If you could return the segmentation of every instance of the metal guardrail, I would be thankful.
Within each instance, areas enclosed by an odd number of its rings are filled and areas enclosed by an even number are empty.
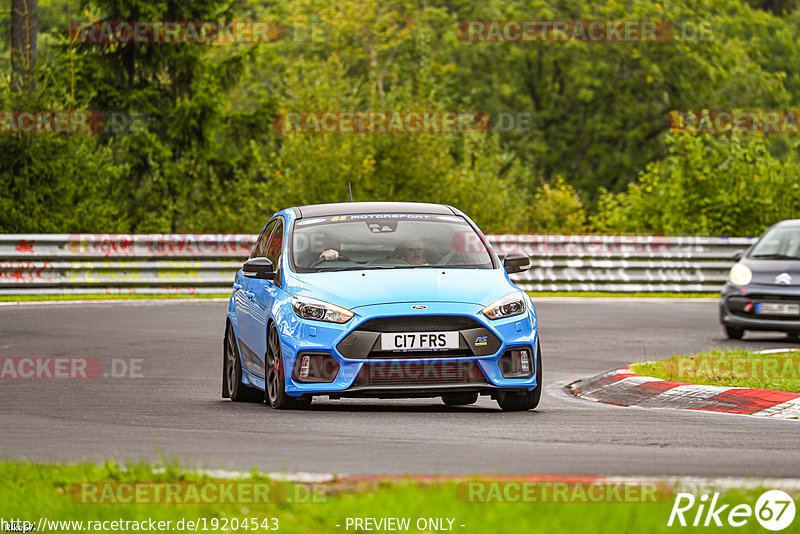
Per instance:
[[[176,293],[193,294],[224,293],[230,290],[234,275],[250,251],[257,236],[248,234],[157,234],[145,235],[91,234],[39,234],[35,235],[0,235],[0,294]],[[735,251],[749,247],[753,238],[739,238],[621,236],[498,235],[488,237],[500,257],[510,252],[524,252],[532,257],[532,269],[511,277],[524,289],[538,291],[644,291],[706,292],[718,290],[725,280]]]

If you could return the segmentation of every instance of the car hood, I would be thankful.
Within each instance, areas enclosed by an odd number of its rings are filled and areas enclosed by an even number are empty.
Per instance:
[[[286,279],[286,289],[291,295],[312,297],[350,309],[363,306],[404,302],[457,302],[481,305],[486,305],[517,289],[508,280],[503,269],[444,269],[422,268],[418,269],[385,269],[299,274],[290,272]]]
[[[752,283],[768,285],[800,285],[800,261],[796,260],[763,260],[748,258],[742,261],[753,273]],[[784,273],[788,274],[791,278],[790,284],[780,284],[776,283],[776,276]]]

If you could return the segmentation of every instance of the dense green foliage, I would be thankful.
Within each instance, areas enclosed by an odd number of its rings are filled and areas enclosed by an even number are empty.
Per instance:
[[[270,213],[288,205],[347,200],[350,182],[355,200],[392,199],[451,203],[471,214],[487,232],[620,233],[755,235],[777,220],[795,216],[800,205],[796,135],[671,134],[666,120],[672,110],[733,109],[797,109],[800,101],[800,12],[796,1],[689,0],[661,4],[645,0],[552,1],[394,0],[278,0],[198,1],[99,0],[40,0],[37,89],[34,94],[11,94],[7,12],[0,19],[0,110],[111,110],[148,116],[147,128],[116,134],[0,134],[0,232],[256,232]],[[314,110],[462,110],[529,118],[510,127],[468,134],[359,133],[311,134],[277,131],[275,117],[285,112]],[[273,20],[288,29],[279,42],[252,44],[68,44],[68,10],[71,21]],[[665,42],[591,43],[572,42],[476,43],[459,39],[458,23],[465,20],[578,19],[668,20],[676,33]]]
[[[668,138],[669,154],[663,159],[649,165],[636,184],[629,185],[626,192],[619,194],[604,193],[600,199],[595,224],[600,231],[658,233],[677,235],[696,233],[721,236],[756,235],[768,226],[782,219],[796,218],[800,212],[800,163],[793,157],[785,162],[770,156],[762,137],[713,137],[706,139],[687,134]]]

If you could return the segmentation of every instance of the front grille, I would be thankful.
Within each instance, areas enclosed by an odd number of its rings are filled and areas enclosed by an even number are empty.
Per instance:
[[[473,357],[473,353],[468,349],[446,349],[441,350],[410,350],[405,352],[401,352],[377,350],[373,350],[368,354],[368,358],[375,359],[419,359],[442,358]]]
[[[742,297],[736,297],[734,298],[749,300],[755,302],[777,302],[800,303],[800,296],[782,295],[758,294],[749,294]]]
[[[476,320],[466,316],[426,315],[378,318],[370,319],[361,324],[341,341],[337,346],[337,350],[346,358],[393,359],[416,359],[485,356],[496,353],[500,348],[501,342],[491,331]],[[381,350],[380,336],[385,333],[412,332],[443,332],[446,331],[459,331],[459,347],[440,350],[427,349],[423,350],[391,351]]]
[[[381,386],[405,386],[409,387],[439,385],[468,384],[481,384],[486,383],[486,379],[479,367],[474,361],[466,362],[436,361],[434,362],[400,362],[372,363],[364,364],[354,383],[358,387]]]
[[[482,325],[472,318],[463,316],[429,315],[421,315],[417,316],[406,316],[379,318],[371,319],[361,324],[356,330],[382,333],[401,332],[434,331],[440,331],[463,330],[482,327]]]
[[[800,304],[800,296],[757,294],[750,295],[742,296],[737,295],[727,298],[727,304],[728,308],[733,315],[748,318],[763,319],[767,319],[771,321],[796,321],[800,320],[800,316],[786,315],[755,314],[755,305],[759,303],[795,303]],[[753,303],[753,309],[748,312],[744,311],[745,306],[749,303]]]

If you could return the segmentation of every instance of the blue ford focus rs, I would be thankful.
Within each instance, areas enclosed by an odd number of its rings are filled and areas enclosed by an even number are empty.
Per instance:
[[[508,254],[501,263],[476,225],[459,210],[446,205],[388,202],[313,205],[289,208],[274,215],[262,230],[247,261],[236,275],[227,311],[223,358],[223,396],[232,400],[266,402],[274,408],[307,408],[315,396],[393,398],[440,397],[447,406],[475,404],[479,395],[492,396],[503,410],[530,410],[539,404],[542,386],[542,357],[539,343],[536,312],[528,295],[516,287],[507,275],[528,269],[531,263],[525,254]]]

